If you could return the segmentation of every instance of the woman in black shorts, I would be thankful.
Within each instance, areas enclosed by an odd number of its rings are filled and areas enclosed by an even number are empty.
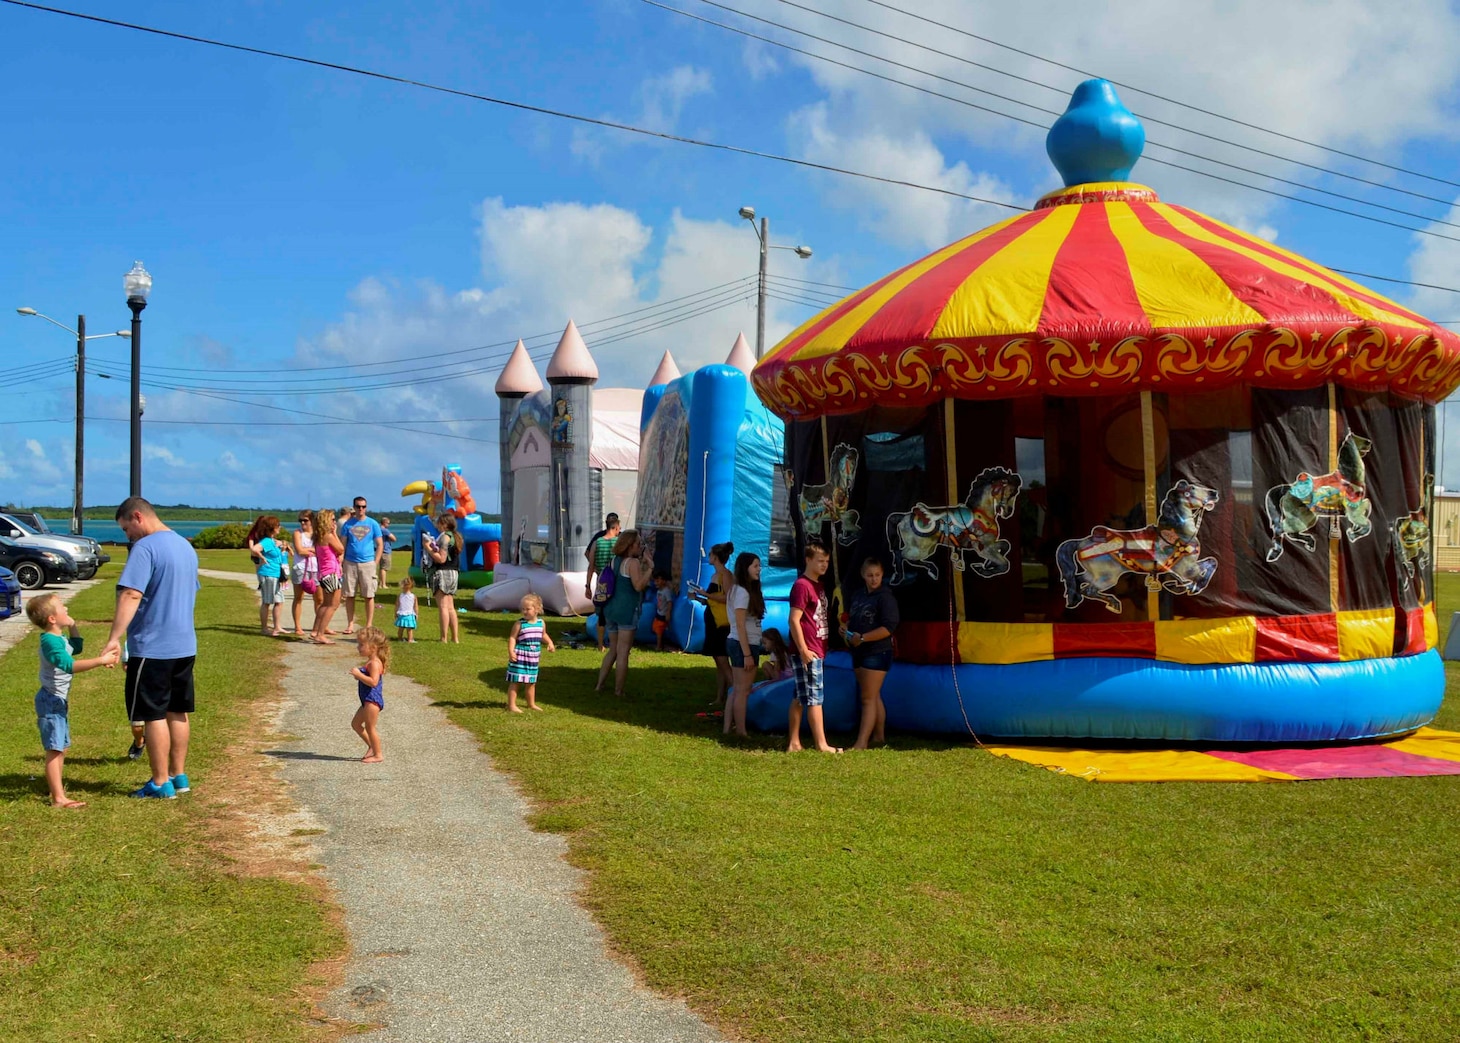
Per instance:
[[[704,615],[705,635],[701,653],[713,659],[716,670],[715,706],[722,706],[733,681],[726,643],[729,635],[728,594],[734,585],[733,575],[727,566],[734,552],[734,544],[729,541],[711,546],[708,559],[714,570],[714,577],[704,592],[705,611]]]
[[[899,611],[895,597],[883,583],[884,567],[877,557],[867,557],[860,568],[864,587],[851,598],[845,636],[851,654],[861,701],[861,718],[858,738],[852,749],[866,750],[872,741],[885,742],[886,711],[881,696],[881,689],[893,657],[893,634],[899,623]]]

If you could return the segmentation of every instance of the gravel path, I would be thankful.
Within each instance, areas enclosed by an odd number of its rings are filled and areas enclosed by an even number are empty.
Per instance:
[[[330,1015],[383,1027],[357,1038],[374,1042],[447,1043],[454,1041],[711,1041],[721,1038],[678,1001],[662,998],[636,983],[628,970],[607,955],[601,930],[575,900],[583,875],[566,862],[564,840],[528,828],[525,803],[470,736],[429,703],[425,689],[398,675],[387,675],[381,728],[385,763],[362,765],[363,746],[348,725],[359,704],[348,669],[355,664],[355,649],[343,642],[333,649],[292,642],[285,655],[285,697],[278,728],[298,739],[266,752],[278,758],[295,800],[326,831],[316,839],[317,857],[343,911],[352,948],[343,986],[325,1004]],[[252,576],[204,571],[208,575],[254,582]]]

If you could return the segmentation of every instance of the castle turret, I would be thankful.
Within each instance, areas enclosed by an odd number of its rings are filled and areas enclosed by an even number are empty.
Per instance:
[[[650,379],[642,400],[640,424],[640,431],[642,436],[669,384],[682,376],[670,352],[666,350],[656,370]]]
[[[552,529],[551,563],[557,572],[578,571],[586,569],[584,554],[588,538],[602,519],[592,518],[590,448],[593,427],[592,390],[600,373],[574,323],[570,320],[546,369],[550,390],[549,437],[551,444],[552,473],[551,478]]]
[[[495,384],[495,391],[499,399],[499,437],[500,505],[502,521],[502,535],[501,554],[504,561],[518,563],[517,544],[519,536],[514,523],[513,480],[510,461],[511,453],[510,436],[518,405],[522,399],[541,390],[544,386],[520,338]]]
[[[738,336],[724,364],[737,368],[748,377],[756,364],[756,358],[742,331]]]

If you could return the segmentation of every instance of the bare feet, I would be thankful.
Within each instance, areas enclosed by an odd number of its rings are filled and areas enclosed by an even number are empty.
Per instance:
[[[60,801],[51,801],[51,807],[60,808],[71,810],[79,809],[86,806],[86,802],[73,800],[67,798]]]
[[[383,757],[372,754],[368,754],[362,758],[362,763],[378,763],[383,762]]]
[[[314,643],[320,645],[333,645],[337,643],[327,638],[319,637],[320,638],[315,638]]]
[[[800,752],[804,749],[799,740],[788,743],[787,752],[790,753]]]
[[[837,754],[844,752],[842,748],[834,747],[828,745],[823,747],[818,747],[819,752]]]
[[[527,708],[531,710],[540,712],[543,708],[534,704],[532,704]]]
[[[508,706],[507,708],[509,712],[514,713],[523,713],[522,709],[516,706]]]

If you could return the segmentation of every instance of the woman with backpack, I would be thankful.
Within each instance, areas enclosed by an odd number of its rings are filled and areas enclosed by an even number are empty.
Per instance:
[[[442,642],[460,643],[459,622],[454,604],[454,598],[458,590],[461,549],[461,542],[456,530],[456,519],[453,514],[443,512],[437,519],[438,534],[435,538],[425,535],[423,541],[427,554],[434,566],[431,572],[430,585],[439,612]]]
[[[637,531],[632,529],[622,532],[614,546],[614,556],[606,575],[599,578],[600,586],[612,586],[605,607],[607,650],[601,664],[595,691],[602,691],[610,669],[614,670],[616,696],[623,696],[629,658],[633,645],[643,600],[643,592],[648,587],[652,573],[652,563],[645,553],[645,547]]]

